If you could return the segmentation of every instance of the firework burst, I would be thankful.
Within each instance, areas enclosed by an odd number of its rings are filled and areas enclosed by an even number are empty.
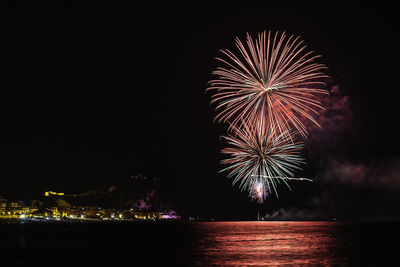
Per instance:
[[[249,195],[251,199],[255,200],[259,203],[263,203],[263,202],[268,194],[268,193],[267,189],[263,180],[257,180],[250,189],[249,191]]]
[[[255,125],[242,124],[241,129],[233,126],[235,134],[228,134],[224,138],[229,146],[220,152],[231,157],[220,161],[224,165],[229,165],[220,171],[223,172],[228,172],[228,178],[233,178],[233,184],[238,183],[241,190],[248,190],[252,196],[257,190],[262,184],[262,200],[266,197],[265,192],[273,192],[278,196],[276,185],[282,181],[288,186],[287,180],[296,179],[304,179],[302,178],[292,178],[295,170],[301,169],[300,165],[305,162],[299,154],[303,144],[295,141],[293,133],[283,133],[277,134],[275,127],[259,122]],[[291,134],[291,139],[285,138]]]
[[[236,37],[236,45],[240,53],[241,59],[229,50],[220,50],[226,58],[216,58],[228,67],[219,67],[212,73],[219,78],[209,81],[210,85],[207,89],[215,92],[212,96],[211,103],[216,103],[217,114],[216,119],[220,122],[230,122],[229,130],[242,127],[242,124],[253,125],[260,121],[266,121],[265,125],[271,124],[276,125],[278,134],[289,133],[292,127],[303,136],[307,135],[306,127],[301,121],[307,119],[319,126],[314,117],[322,107],[320,103],[315,96],[319,94],[329,94],[326,90],[320,89],[324,84],[321,79],[329,77],[322,72],[327,68],[323,65],[314,62],[319,56],[307,51],[299,37],[289,36],[284,33],[280,34],[276,32],[273,37],[270,32],[263,32],[254,40],[247,34],[247,47]]]

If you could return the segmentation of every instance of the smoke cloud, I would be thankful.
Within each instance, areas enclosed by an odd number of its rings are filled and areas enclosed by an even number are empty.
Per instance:
[[[351,99],[341,91],[338,85],[333,85],[330,90],[330,96],[323,96],[320,100],[326,109],[321,111],[318,120],[322,129],[310,122],[305,122],[310,134],[306,141],[307,158],[315,173],[313,186],[314,190],[306,202],[299,205],[277,210],[267,213],[266,219],[289,220],[334,220],[400,220],[400,206],[396,204],[400,202],[400,158],[383,158],[379,155],[371,160],[351,159],[352,144],[357,137],[355,130]]]

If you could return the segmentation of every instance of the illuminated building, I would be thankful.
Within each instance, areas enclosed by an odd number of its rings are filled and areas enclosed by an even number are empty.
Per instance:
[[[59,193],[51,191],[47,191],[43,194],[46,196],[56,195],[60,196],[64,196],[66,194],[62,193]]]
[[[135,219],[144,220],[151,220],[160,219],[162,214],[161,212],[147,211],[131,211],[131,213]]]
[[[67,217],[67,212],[59,209],[58,207],[51,207],[50,210],[51,214],[52,212],[52,217]]]
[[[81,214],[81,210],[76,208],[69,208],[65,210],[66,213],[68,218],[72,219],[76,219],[76,218],[80,217]]]
[[[82,208],[82,214],[83,214],[85,218],[99,218],[98,213],[98,209],[99,208],[90,206],[86,206]]]
[[[12,209],[15,209],[19,207],[19,203],[17,202],[8,202],[8,207]]]
[[[1,197],[0,198],[0,214],[3,215],[5,214],[7,206],[7,199],[5,199]]]

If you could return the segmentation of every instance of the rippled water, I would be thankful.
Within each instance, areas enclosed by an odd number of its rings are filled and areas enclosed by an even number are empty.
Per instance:
[[[0,266],[96,266],[100,265],[111,266],[236,266],[298,265],[303,266],[315,265],[332,266],[397,266],[399,253],[397,247],[400,238],[399,223],[350,223],[328,222],[198,222],[194,223],[182,222],[98,223],[8,224],[0,224]]]
[[[202,256],[198,258],[196,264],[253,265],[304,264],[343,264],[347,262],[346,254],[340,245],[341,241],[337,235],[338,224],[326,222],[223,222],[209,224],[205,223],[198,226],[203,236],[199,241],[197,251]]]

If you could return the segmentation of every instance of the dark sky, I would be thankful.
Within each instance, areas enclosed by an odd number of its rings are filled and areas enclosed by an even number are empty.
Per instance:
[[[310,49],[324,56],[320,61],[328,66],[331,77],[330,85],[339,85],[341,95],[348,97],[352,115],[350,130],[343,134],[335,147],[327,149],[323,145],[309,148],[330,159],[335,158],[356,164],[368,164],[398,157],[400,150],[396,128],[399,121],[398,88],[399,39],[398,6],[375,3],[356,6],[332,4],[305,5],[273,4],[268,1],[242,1],[239,5],[232,2],[203,1],[192,3],[167,1],[161,5],[152,0],[145,4],[125,6],[96,6],[67,5],[51,6],[26,6],[9,9],[10,20],[2,26],[2,40],[11,46],[4,58],[8,61],[8,89],[14,92],[15,100],[8,104],[4,120],[14,126],[5,129],[12,134],[2,141],[8,164],[0,182],[0,195],[16,199],[33,199],[47,189],[77,194],[100,184],[112,184],[114,180],[141,172],[159,178],[184,212],[202,216],[250,216],[257,206],[248,199],[246,194],[233,187],[223,174],[218,174],[221,144],[218,136],[225,134],[226,126],[213,123],[214,109],[209,104],[210,96],[204,92],[212,71],[218,64],[213,58],[218,55],[218,49],[234,49],[234,37],[244,38],[246,31],[254,35],[263,30],[285,30],[290,34],[301,35]],[[281,186],[282,196],[277,201],[273,196],[265,206],[267,211],[307,203],[309,196],[318,191],[318,184],[297,184],[292,192]],[[305,152],[308,163],[302,174],[314,176],[323,171],[320,160]],[[331,134],[328,129],[325,140],[335,142],[337,131]]]

